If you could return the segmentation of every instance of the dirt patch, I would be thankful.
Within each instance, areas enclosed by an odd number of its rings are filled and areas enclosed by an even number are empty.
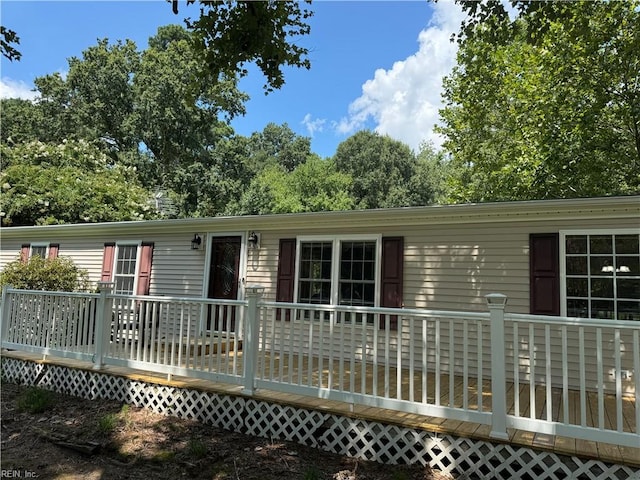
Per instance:
[[[196,422],[160,415],[147,410],[105,400],[92,401],[3,382],[1,390],[1,466],[3,473],[19,473],[25,478],[68,480],[150,479],[267,480],[297,479],[312,480],[330,479],[335,480],[444,480],[454,478],[422,466],[393,466],[357,460],[288,442],[274,441],[226,431]]]

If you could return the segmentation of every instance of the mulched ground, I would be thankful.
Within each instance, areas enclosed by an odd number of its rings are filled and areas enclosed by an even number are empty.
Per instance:
[[[288,442],[274,441],[225,431],[193,421],[164,416],[145,410],[105,400],[90,401],[51,392],[43,393],[28,387],[3,382],[0,394],[1,420],[0,454],[2,473],[20,472],[24,478],[67,480],[151,479],[266,480],[298,479],[307,480],[418,480],[448,480],[452,477],[422,466],[393,466],[357,460]]]

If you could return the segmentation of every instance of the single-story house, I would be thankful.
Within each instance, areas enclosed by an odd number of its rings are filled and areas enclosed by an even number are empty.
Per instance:
[[[265,286],[265,299],[301,303],[486,311],[485,294],[498,292],[507,295],[510,312],[628,320],[640,320],[640,196],[511,202],[335,212],[144,221],[3,228],[0,255],[0,269],[10,261],[35,255],[66,256],[88,271],[91,282],[114,281],[117,293],[232,299],[244,299],[245,285],[258,284]]]
[[[112,283],[116,292],[74,294],[4,290],[0,328],[4,349],[77,359],[99,367],[109,365],[243,385],[247,394],[262,389],[490,425],[492,438],[508,439],[507,428],[633,447],[637,446],[640,421],[640,284],[640,196],[493,203],[355,211],[2,228],[0,267],[35,256],[66,256],[88,272],[91,281]]]

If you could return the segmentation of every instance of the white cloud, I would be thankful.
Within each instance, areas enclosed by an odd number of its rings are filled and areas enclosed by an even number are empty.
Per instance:
[[[441,1],[433,4],[433,15],[429,26],[418,35],[419,51],[404,60],[395,62],[390,70],[378,69],[372,79],[366,81],[362,87],[362,95],[350,104],[348,116],[333,124],[338,133],[349,134],[363,128],[367,119],[372,119],[377,125],[375,129],[378,133],[385,134],[404,142],[417,151],[422,141],[428,141],[438,148],[442,143],[442,138],[433,132],[433,125],[439,122],[438,111],[442,106],[441,94],[442,88],[442,78],[450,72],[455,63],[457,44],[451,41],[451,35],[457,32],[464,15],[459,7],[450,1]]]
[[[321,119],[319,118],[313,119],[310,113],[307,113],[304,117],[301,123],[305,126],[309,134],[313,137],[316,132],[322,132],[324,128],[325,122],[326,124],[326,119]]]
[[[37,92],[33,91],[33,86],[29,85],[22,81],[16,81],[7,77],[3,77],[0,81],[0,98],[19,98],[29,100],[33,100],[37,97]]]

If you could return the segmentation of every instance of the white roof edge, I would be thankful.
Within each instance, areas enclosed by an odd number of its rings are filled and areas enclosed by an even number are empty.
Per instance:
[[[436,224],[502,222],[573,218],[578,214],[593,218],[609,218],[612,213],[623,218],[640,218],[640,196],[627,196],[483,203],[392,208],[385,209],[237,216],[134,221],[118,222],[35,226],[5,227],[1,228],[1,236],[7,239],[36,234],[40,237],[55,235],[63,237],[79,235],[94,235],[126,233],[149,233],[179,231],[195,232],[253,230],[284,230],[298,228],[316,228],[324,226],[368,227],[423,224],[429,222]]]

